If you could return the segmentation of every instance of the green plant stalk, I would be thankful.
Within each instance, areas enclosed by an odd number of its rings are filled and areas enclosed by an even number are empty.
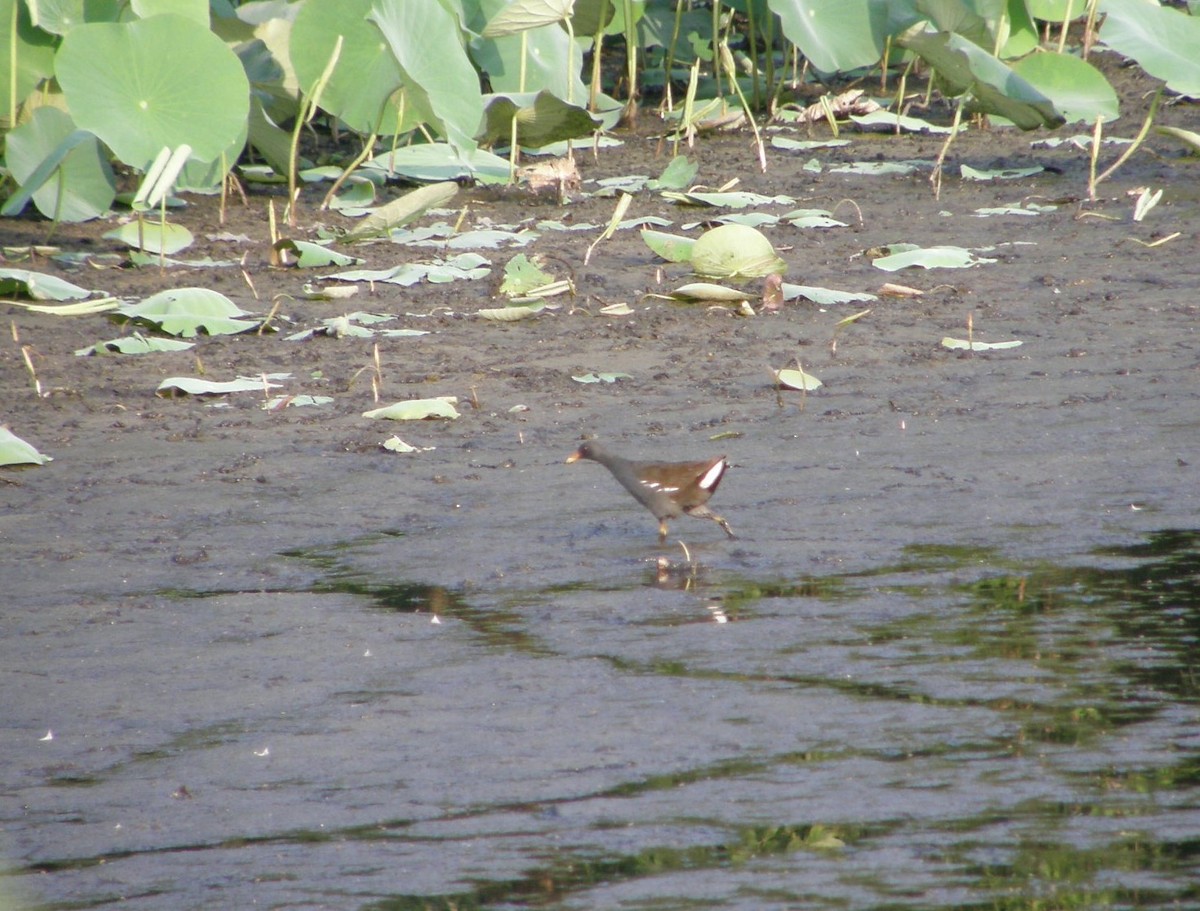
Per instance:
[[[751,95],[754,110],[759,110],[761,104],[758,59],[758,37],[754,12],[755,4],[751,1],[747,6],[749,49],[752,72],[752,91]]]
[[[16,127],[17,109],[18,33],[18,15],[19,3],[13,2],[10,26],[10,64],[9,81],[10,85],[9,112],[9,129]]]
[[[1111,166],[1096,177],[1089,188],[1091,199],[1095,199],[1094,191],[1095,185],[1108,178],[1131,157],[1144,141],[1149,132],[1164,90],[1160,87],[1155,95],[1150,108],[1139,132],[1133,141]],[[1098,129],[1100,122],[1098,119],[1097,125]]]
[[[623,0],[625,34],[628,93],[628,98],[625,117],[630,118],[636,116],[638,92],[637,83],[637,58],[636,25],[634,21],[632,0]],[[568,33],[573,43],[573,36],[570,29],[570,21],[568,17],[567,22]],[[569,88],[567,103],[571,103]]]
[[[517,116],[513,116],[510,126],[510,184],[515,184],[517,180],[517,167],[519,159],[519,132]],[[519,92],[524,93],[526,84],[527,72],[527,42],[528,30],[522,30],[520,34],[520,49]]]
[[[719,56],[720,29],[719,25],[721,4],[720,0],[713,0],[712,7],[711,24],[712,30],[713,72],[715,84],[715,96],[720,99],[723,94],[721,84],[721,68]]]
[[[1069,2],[1065,5],[1063,18],[1061,23],[1060,34],[1057,49],[1057,53],[1062,54],[1065,49],[1070,18],[1071,8],[1071,3]]]
[[[301,130],[315,115],[321,95],[329,80],[340,56],[344,38],[339,33],[334,48],[324,70],[310,92],[304,96],[294,125],[289,153],[289,162],[288,185],[289,190],[288,211],[288,221],[291,228],[296,226],[296,203],[298,199],[297,182],[298,150]]]
[[[761,173],[765,173],[767,168],[765,149],[753,112],[749,107],[737,77],[734,60],[726,42],[722,41],[720,45],[720,58],[722,66],[726,72],[754,132],[758,160]]]
[[[664,99],[667,105],[667,111],[673,111],[673,94],[671,88],[671,75],[674,64],[679,35],[681,30],[682,16],[685,0],[677,0],[675,8],[675,16],[671,38],[664,62]]]
[[[603,28],[598,28],[593,38],[593,49],[591,73],[589,89],[589,96],[588,111],[594,114],[597,109],[600,86],[602,65],[601,67],[603,38]]]
[[[764,27],[765,75],[765,95],[769,98],[774,98],[775,92],[774,40],[774,14],[769,12]],[[773,108],[769,113],[774,114]]]

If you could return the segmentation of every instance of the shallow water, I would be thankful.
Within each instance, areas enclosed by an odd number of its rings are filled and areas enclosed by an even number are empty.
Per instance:
[[[4,888],[48,907],[156,907],[565,908],[1184,907],[1200,901],[1197,640],[1200,630],[1200,532],[1175,529],[1058,564],[1012,561],[997,553],[959,546],[911,547],[899,562],[839,576],[755,579],[729,565],[686,565],[673,548],[662,579],[652,564],[611,558],[570,584],[529,591],[501,582],[471,591],[398,581],[372,567],[389,537],[281,557],[317,569],[308,592],[166,593],[109,604],[89,624],[54,623],[52,611],[9,633],[28,647],[7,665],[8,710],[25,732],[49,723],[54,739],[6,743],[10,832],[7,853],[21,858]]]

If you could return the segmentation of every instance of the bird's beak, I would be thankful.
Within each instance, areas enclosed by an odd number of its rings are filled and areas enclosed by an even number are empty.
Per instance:
[[[570,455],[565,459],[565,463],[573,463],[579,460],[581,457],[580,453],[577,451]]]

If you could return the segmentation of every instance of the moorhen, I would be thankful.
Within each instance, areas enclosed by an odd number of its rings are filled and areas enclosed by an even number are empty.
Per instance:
[[[705,505],[716,490],[728,466],[724,455],[705,461],[683,462],[657,462],[629,460],[611,453],[598,442],[584,442],[565,462],[572,463],[582,459],[592,460],[606,467],[621,484],[659,520],[659,540],[665,541],[668,529],[666,521],[684,514],[717,522],[731,539],[735,537],[727,521],[709,510]]]

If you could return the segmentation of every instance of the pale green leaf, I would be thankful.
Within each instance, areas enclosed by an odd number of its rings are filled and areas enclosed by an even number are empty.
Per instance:
[[[444,419],[457,419],[460,415],[455,406],[458,397],[446,396],[443,397],[409,400],[364,412],[362,417],[372,419],[405,420]]]
[[[643,229],[640,235],[648,247],[661,258],[669,262],[686,262],[690,261],[695,240],[691,238],[648,229]]]
[[[124,305],[116,310],[116,314],[154,325],[172,335],[191,337],[203,331],[210,335],[236,334],[257,328],[261,321],[254,319],[241,319],[250,315],[220,293],[209,289],[192,287],[162,291],[136,304]]]
[[[763,277],[770,274],[783,274],[787,268],[786,264],[776,253],[770,242],[761,232],[747,226],[733,224],[719,226],[705,233],[694,244],[691,255],[691,264],[694,271],[701,276],[733,280]]]
[[[52,275],[21,269],[0,268],[0,294],[6,297],[20,295],[36,300],[54,300],[58,301],[71,300],[80,300],[89,296],[92,292]]]
[[[583,375],[573,375],[572,379],[577,382],[584,384],[609,383],[607,384],[616,383],[619,379],[632,378],[632,375],[626,373],[604,372],[591,372]]]
[[[275,388],[280,388],[281,384],[273,381],[291,378],[291,373],[275,373],[273,374],[261,374],[253,377],[241,376],[229,381],[214,381],[188,377],[171,377],[161,382],[156,391],[160,395],[169,397],[177,393],[192,395],[221,395],[239,392],[263,392]]]
[[[39,452],[36,448],[10,431],[6,426],[0,425],[0,466],[33,464],[40,465],[49,462],[52,458]]]
[[[152,253],[171,255],[187,248],[194,242],[194,237],[185,226],[168,223],[163,224],[157,220],[146,219],[141,221],[131,221],[103,234],[104,238],[117,240],[132,248]]]
[[[1020,340],[1014,340],[993,343],[978,341],[969,341],[945,336],[941,341],[942,346],[952,350],[971,350],[975,351],[998,350],[1016,348],[1024,343]]]
[[[158,337],[147,337],[135,332],[131,335],[98,343],[75,351],[75,356],[86,356],[113,353],[136,355],[157,352],[165,352],[185,350],[194,347],[194,343]]]
[[[892,272],[912,267],[919,267],[927,269],[938,268],[968,268],[983,264],[996,263],[995,259],[981,257],[964,248],[953,246],[935,246],[937,247],[911,249],[875,259],[872,264],[881,270]]]
[[[822,386],[822,381],[800,369],[784,368],[773,372],[779,385],[788,388],[806,391],[812,391]]]

